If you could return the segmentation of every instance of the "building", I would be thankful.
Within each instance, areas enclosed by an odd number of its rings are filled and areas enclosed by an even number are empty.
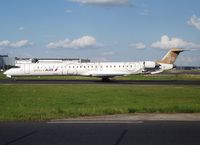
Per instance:
[[[11,57],[10,57],[7,55],[0,55],[0,70],[4,70],[9,68],[15,65],[15,58]]]
[[[4,68],[4,58],[9,56],[7,55],[0,55],[0,70],[3,70]]]
[[[57,58],[22,58],[14,57],[10,57],[7,55],[0,55],[0,70],[2,71],[10,68],[16,65],[18,65],[30,63],[66,63],[73,62],[86,63],[91,61],[88,59],[72,58],[59,58],[61,59]]]
[[[71,58],[60,58],[62,59],[56,58],[31,58],[33,59],[29,58],[15,58],[15,64],[19,64],[30,63],[66,63],[73,62],[86,63],[91,61],[88,59]]]

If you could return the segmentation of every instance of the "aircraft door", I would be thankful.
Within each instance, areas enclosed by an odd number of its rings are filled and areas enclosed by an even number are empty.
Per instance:
[[[67,71],[67,75],[77,75],[77,68],[76,70],[77,66],[76,64],[71,64],[70,66],[69,64]]]
[[[62,75],[67,75],[68,69],[67,71],[68,65],[65,65],[62,70]]]
[[[29,74],[30,72],[30,64],[24,64],[24,72],[25,74]]]
[[[103,66],[100,62],[98,66],[98,70],[99,72],[103,71]]]

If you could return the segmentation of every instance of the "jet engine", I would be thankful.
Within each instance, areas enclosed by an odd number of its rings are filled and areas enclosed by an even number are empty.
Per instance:
[[[144,64],[144,68],[147,69],[152,69],[156,67],[156,63],[152,61],[144,61],[143,64]]]

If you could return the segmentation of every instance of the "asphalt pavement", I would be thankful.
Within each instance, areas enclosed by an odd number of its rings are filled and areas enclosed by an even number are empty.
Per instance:
[[[0,122],[0,145],[200,145],[200,122],[196,121],[135,121],[137,122],[127,123],[120,122],[116,123],[82,123],[64,122],[60,123],[40,122]]]

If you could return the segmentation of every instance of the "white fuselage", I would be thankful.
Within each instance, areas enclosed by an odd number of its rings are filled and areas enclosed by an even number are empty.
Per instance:
[[[18,68],[12,68],[8,70],[4,73],[5,75],[6,73],[7,77],[17,76],[33,76],[52,75],[76,75],[85,76],[102,77],[107,77],[124,76],[132,74],[139,74],[151,70],[156,71],[154,70],[156,67],[156,63],[152,61],[142,61],[140,62],[105,62],[85,63],[76,62],[58,63],[31,63],[17,64]],[[162,67],[162,71],[164,70],[173,68],[173,65],[168,64],[164,64],[168,66],[163,69]]]
[[[124,63],[122,62],[114,63],[116,62],[108,63],[78,63],[80,62],[74,63],[75,62],[71,63],[30,63],[17,65],[20,67],[18,68],[13,68],[7,71],[7,75],[13,76],[30,75],[73,75],[92,76],[100,77],[105,76],[111,76],[109,77],[116,76],[142,73],[143,69],[143,62],[128,62]]]

